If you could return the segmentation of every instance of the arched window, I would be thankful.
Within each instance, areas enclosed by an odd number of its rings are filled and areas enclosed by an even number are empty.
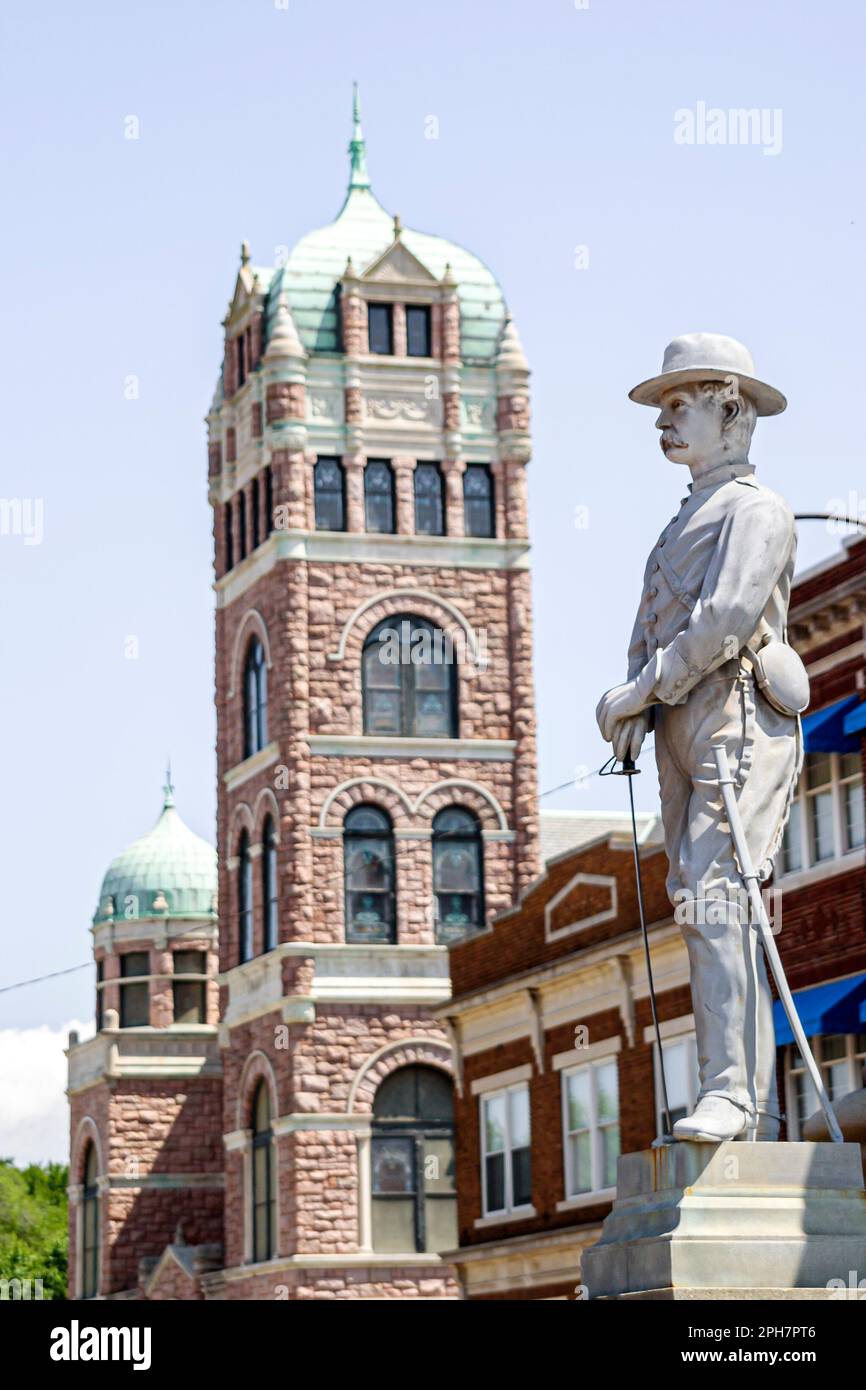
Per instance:
[[[250,854],[249,837],[245,829],[240,836],[237,873],[239,952],[240,964],[252,958],[253,951],[253,904],[252,881],[252,860]]]
[[[344,471],[338,458],[319,458],[315,464],[314,475],[315,529],[334,531],[345,531],[345,498]]]
[[[436,940],[444,944],[462,938],[484,926],[483,849],[480,825],[474,813],[462,807],[452,806],[439,811],[433,822],[433,880],[436,909]]]
[[[463,477],[464,507],[464,528],[467,536],[478,537],[494,537],[495,531],[494,486],[490,467],[482,464],[471,464],[466,467]]]
[[[372,1234],[374,1251],[385,1253],[439,1252],[456,1246],[457,1234],[452,1086],[446,1075],[432,1067],[411,1066],[398,1069],[383,1081],[376,1094],[373,1107],[372,1146]]]
[[[98,1294],[99,1271],[99,1207],[97,1150],[94,1142],[90,1141],[87,1146],[84,1162],[84,1177],[82,1203],[82,1237],[81,1296],[86,1299],[94,1297]]]
[[[417,463],[414,474],[415,512],[415,529],[417,534],[438,535],[444,534],[444,513],[443,480],[439,465],[432,463]]]
[[[265,820],[263,830],[262,875],[262,896],[264,916],[264,951],[270,951],[276,947],[278,940],[278,896],[276,831],[272,817],[268,816]]]
[[[249,757],[264,748],[268,740],[267,697],[267,668],[263,644],[256,636],[249,645],[244,668],[244,756]]]
[[[386,618],[375,627],[366,640],[363,655],[363,717],[365,734],[425,737],[457,737],[457,702],[456,657],[450,634],[421,619],[404,615]]]
[[[385,812],[374,806],[360,805],[349,811],[344,822],[345,933],[347,941],[388,943],[396,940],[396,921],[394,881],[394,842],[391,821]]]
[[[393,473],[390,463],[384,460],[369,459],[364,470],[365,500],[365,524],[367,532],[384,533],[393,533],[395,529],[395,506]]]
[[[252,1117],[252,1260],[258,1262],[273,1258],[275,1243],[275,1181],[272,1157],[273,1139],[270,1096],[267,1084],[263,1078],[258,1084],[253,1098]]]

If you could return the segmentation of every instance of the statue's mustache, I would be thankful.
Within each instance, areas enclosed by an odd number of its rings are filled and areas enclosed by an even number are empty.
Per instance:
[[[663,434],[660,441],[661,449],[666,450],[672,448],[684,448],[688,447],[684,441],[680,440],[678,436],[670,434]]]

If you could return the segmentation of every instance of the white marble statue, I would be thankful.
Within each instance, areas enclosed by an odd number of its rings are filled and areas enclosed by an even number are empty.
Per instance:
[[[633,389],[630,399],[657,407],[661,447],[668,461],[686,465],[692,475],[687,494],[650,553],[628,656],[628,680],[604,694],[597,709],[599,728],[619,759],[637,756],[648,729],[654,730],[671,897],[688,949],[700,1071],[700,1090],[695,1112],[674,1125],[675,1138],[717,1143],[752,1130],[761,1140],[776,1140],[779,1128],[772,1001],[764,956],[749,911],[722,805],[711,741],[723,736],[737,786],[737,799],[752,856],[762,879],[768,878],[782,835],[802,757],[797,715],[809,697],[803,664],[786,642],[786,619],[796,546],[793,515],[783,499],[757,482],[748,454],[756,416],[781,413],[787,402],[778,391],[756,379],[750,353],[732,338],[704,333],[681,336],[667,347],[661,373]]]

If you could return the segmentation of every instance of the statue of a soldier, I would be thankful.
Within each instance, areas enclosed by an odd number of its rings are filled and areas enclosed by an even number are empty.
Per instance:
[[[691,334],[674,340],[666,350],[661,374],[633,388],[631,400],[660,408],[656,424],[665,457],[690,469],[692,481],[676,515],[664,529],[650,555],[628,657],[628,681],[604,694],[597,709],[599,728],[619,759],[637,756],[648,729],[654,730],[671,899],[675,903],[688,950],[700,1072],[700,1090],[695,1112],[674,1125],[675,1137],[715,1143],[752,1130],[759,1140],[776,1140],[779,1128],[772,1001],[765,960],[750,916],[724,811],[712,743],[723,738],[735,779],[737,801],[751,854],[762,881],[772,872],[802,759],[798,715],[808,701],[808,683],[802,663],[786,642],[786,618],[796,550],[794,519],[785,501],[757,482],[748,455],[756,417],[783,412],[786,397],[755,377],[751,354],[735,340],[715,334]]]

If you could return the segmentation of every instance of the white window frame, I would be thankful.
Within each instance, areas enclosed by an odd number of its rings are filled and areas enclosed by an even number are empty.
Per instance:
[[[529,1080],[522,1080],[514,1084],[496,1089],[484,1090],[479,1096],[482,1209],[483,1218],[492,1217],[505,1217],[517,1214],[534,1214],[534,1209],[531,1202],[514,1205],[513,1198],[512,1152],[511,1132],[510,1095],[525,1091],[529,1113],[529,1134],[530,1174],[532,1161],[532,1139],[530,1093]],[[505,1097],[505,1144],[503,1150],[494,1150],[495,1154],[504,1153],[504,1185],[505,1207],[491,1209],[488,1202],[487,1183],[487,1160],[489,1156],[486,1143],[487,1135],[485,1104],[500,1097]]]
[[[864,792],[862,763],[859,771],[843,777],[841,771],[841,754],[834,752],[820,755],[830,758],[830,780],[810,789],[807,784],[808,760],[811,755],[807,753],[793,802],[799,807],[800,827],[799,842],[800,864],[784,869],[781,856],[778,862],[778,877],[782,878],[827,864],[863,850],[863,845],[846,845],[847,833],[845,807],[845,789],[859,782],[862,796]],[[832,793],[833,853],[821,859],[816,858],[811,825],[810,800],[828,790]]]
[[[827,1036],[844,1036],[846,1040],[846,1054],[844,1058],[823,1058],[823,1036],[814,1036],[808,1040],[823,1079],[825,1071],[843,1061],[848,1064],[848,1088],[845,1095],[863,1087],[864,1066],[866,1062],[866,1050],[856,1051],[857,1034],[834,1035]],[[795,1044],[785,1046],[784,1068],[788,1140],[793,1143],[801,1139],[801,1124],[798,1110],[796,1077],[805,1073],[804,1063]],[[816,1095],[813,1108],[818,1111],[819,1103]]]
[[[619,1071],[616,1052],[563,1070],[561,1076],[561,1098],[566,1200],[570,1202],[612,1192],[616,1188],[601,1181],[603,1167],[602,1156],[602,1130],[615,1127],[620,1134]],[[590,1078],[590,1155],[591,1185],[588,1189],[576,1187],[570,1139],[574,1132],[569,1129],[568,1096],[568,1079],[583,1073],[588,1073]],[[617,1105],[615,1122],[599,1123],[596,1075],[598,1068],[613,1064],[617,1080]]]
[[[695,1109],[699,1087],[696,1035],[692,1027],[664,1036],[664,1025],[662,1031],[662,1047],[663,1053],[676,1045],[684,1045],[689,1049],[691,1056],[691,1065],[687,1067],[687,1114],[691,1114]],[[661,1134],[664,1130],[664,1105],[658,1047],[653,1039],[653,1062],[657,1133]]]

